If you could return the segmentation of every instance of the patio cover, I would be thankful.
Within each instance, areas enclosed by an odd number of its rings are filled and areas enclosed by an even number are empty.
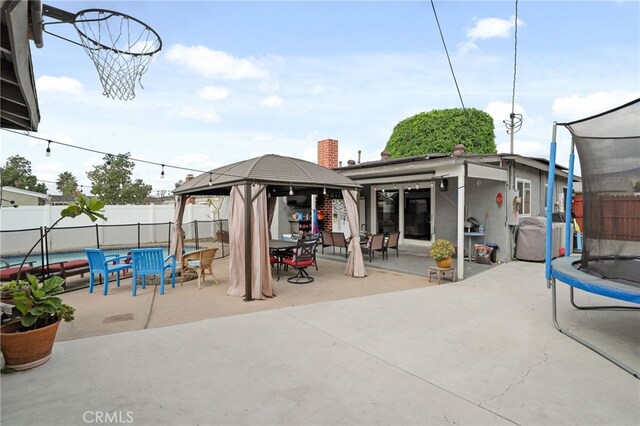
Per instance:
[[[328,195],[342,192],[347,209],[350,228],[358,230],[357,195],[360,185],[339,173],[314,163],[299,159],[271,154],[223,166],[197,176],[174,190],[174,195],[181,197],[177,203],[174,236],[172,240],[171,251],[179,259],[181,255],[182,227],[181,209],[187,197],[197,195],[232,195],[229,217],[229,233],[231,250],[230,269],[231,284],[228,294],[245,296],[245,300],[259,299],[272,296],[271,273],[263,273],[269,270],[268,241],[268,219],[267,197],[287,196],[292,189],[297,194],[317,194],[325,189]],[[355,277],[365,277],[366,273],[362,252],[351,248],[345,274]],[[244,282],[244,295],[241,289]],[[251,199],[251,203],[244,202]]]

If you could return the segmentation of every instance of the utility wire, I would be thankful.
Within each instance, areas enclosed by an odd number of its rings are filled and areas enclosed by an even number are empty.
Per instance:
[[[517,69],[517,56],[518,34],[518,0],[515,0],[515,9],[514,32],[514,56],[513,75],[512,98],[512,104],[511,113],[514,114],[515,102],[516,81]]]
[[[438,29],[444,48],[447,58],[448,62],[453,78],[459,98],[462,105],[463,110],[465,110],[465,106],[454,71],[450,57],[445,40],[443,34],[433,0],[431,0],[431,4]]]

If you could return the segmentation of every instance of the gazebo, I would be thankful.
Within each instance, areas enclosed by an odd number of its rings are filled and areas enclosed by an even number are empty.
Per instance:
[[[274,296],[269,259],[269,227],[274,214],[277,197],[288,195],[293,192],[298,195],[325,193],[329,195],[341,194],[346,206],[348,221],[352,235],[359,235],[358,202],[359,185],[339,173],[314,163],[299,159],[271,154],[262,156],[223,166],[197,176],[174,190],[176,197],[175,228],[170,251],[179,259],[182,254],[183,244],[182,219],[187,198],[196,195],[230,195],[229,226],[229,241],[231,250],[229,266],[231,284],[227,295],[244,296],[246,301]],[[357,278],[367,276],[358,238],[352,238],[349,248],[349,254],[345,274]]]

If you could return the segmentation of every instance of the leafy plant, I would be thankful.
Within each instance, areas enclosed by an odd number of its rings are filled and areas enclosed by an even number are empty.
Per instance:
[[[63,287],[64,279],[58,276],[54,276],[47,279],[40,284],[34,275],[27,275],[27,282],[23,281],[13,281],[20,289],[13,291],[12,294],[15,306],[21,314],[20,319],[23,331],[37,329],[51,324],[60,319],[67,321],[73,321],[75,309],[68,305],[64,304],[60,298],[55,295],[63,292]]]
[[[434,110],[427,112],[422,112],[399,122],[395,127],[385,148],[394,158],[437,153],[451,153],[454,146],[461,143],[465,145],[465,151],[469,153],[492,154],[497,152],[495,141],[493,118],[485,112],[472,108],[461,109],[450,109]]]
[[[431,257],[438,261],[442,260],[447,258],[455,253],[455,249],[453,245],[449,240],[439,239],[434,241],[431,247],[430,253]]]

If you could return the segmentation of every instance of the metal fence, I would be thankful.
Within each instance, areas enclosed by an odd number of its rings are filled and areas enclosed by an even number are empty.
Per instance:
[[[170,247],[173,237],[174,222],[144,224],[97,225],[70,227],[58,227],[51,229],[46,227],[17,230],[0,230],[0,254],[3,259],[24,256],[38,240],[42,238],[31,254],[40,258],[39,265],[49,265],[49,256],[58,253],[80,251],[86,248],[112,248],[127,249],[153,246]],[[194,246],[198,249],[205,245],[213,243],[220,248],[216,257],[225,257],[229,255],[228,240],[228,220],[218,220],[216,221],[194,221],[183,224],[186,246]]]

